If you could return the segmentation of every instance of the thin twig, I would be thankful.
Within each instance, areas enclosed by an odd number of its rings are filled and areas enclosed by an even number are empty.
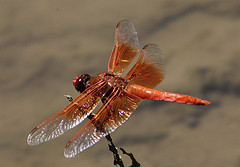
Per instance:
[[[113,153],[114,159],[114,165],[117,165],[115,166],[119,165],[120,167],[124,167],[124,164],[118,152],[117,146],[116,148],[115,146],[109,133],[107,136],[104,137],[109,141],[108,147],[109,145],[109,150]]]
[[[138,163],[132,153],[128,153],[122,148],[119,149],[124,153],[122,154],[124,154],[128,155],[131,159],[132,161],[132,165],[129,167],[140,167],[140,163]]]

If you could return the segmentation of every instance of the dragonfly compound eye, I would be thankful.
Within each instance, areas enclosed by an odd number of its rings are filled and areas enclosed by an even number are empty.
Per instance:
[[[81,93],[86,89],[87,83],[90,79],[91,78],[90,75],[86,74],[82,74],[84,75],[78,76],[73,80],[73,84],[76,90]]]

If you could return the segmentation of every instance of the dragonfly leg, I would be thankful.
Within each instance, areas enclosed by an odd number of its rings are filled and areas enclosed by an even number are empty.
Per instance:
[[[112,93],[113,89],[112,86],[103,96],[102,100],[101,98],[102,103],[104,103],[109,95]]]

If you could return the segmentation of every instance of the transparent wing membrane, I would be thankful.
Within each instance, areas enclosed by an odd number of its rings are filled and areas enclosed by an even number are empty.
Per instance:
[[[161,51],[158,45],[154,44],[150,44],[145,46],[144,46],[135,65],[132,68],[126,75],[125,78],[129,79],[131,84],[136,84],[150,88],[153,88],[159,84],[164,78],[164,59]]]
[[[55,138],[61,135],[66,131],[76,126],[84,120],[92,111],[94,109],[101,98],[101,94],[98,93],[102,91],[101,90],[108,84],[104,82],[99,82],[87,89],[75,99],[61,111],[56,114],[48,119],[32,130],[28,137],[27,141],[29,145],[37,145]]]
[[[140,102],[139,98],[124,91],[122,91],[118,88],[117,87],[110,95],[104,104],[98,111],[94,117],[80,130],[66,146],[65,149],[64,155],[68,158],[74,157],[77,154],[90,147],[100,140],[100,139],[108,134],[112,133],[115,130],[121,125],[129,118],[131,114],[136,108]]]
[[[108,66],[108,71],[119,75],[123,73],[123,72],[128,66],[134,58],[138,53],[139,49],[139,43],[137,33],[135,30],[134,25],[129,21],[122,21],[118,23],[115,33],[115,44],[112,51],[109,61]]]

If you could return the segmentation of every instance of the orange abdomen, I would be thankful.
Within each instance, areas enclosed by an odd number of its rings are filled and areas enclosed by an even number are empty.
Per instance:
[[[198,105],[209,105],[211,102],[194,97],[191,96],[174,93],[157,90],[149,88],[134,84],[130,85],[129,84],[127,88],[127,92],[135,95],[141,98],[141,99],[158,100],[176,102],[189,104]]]

